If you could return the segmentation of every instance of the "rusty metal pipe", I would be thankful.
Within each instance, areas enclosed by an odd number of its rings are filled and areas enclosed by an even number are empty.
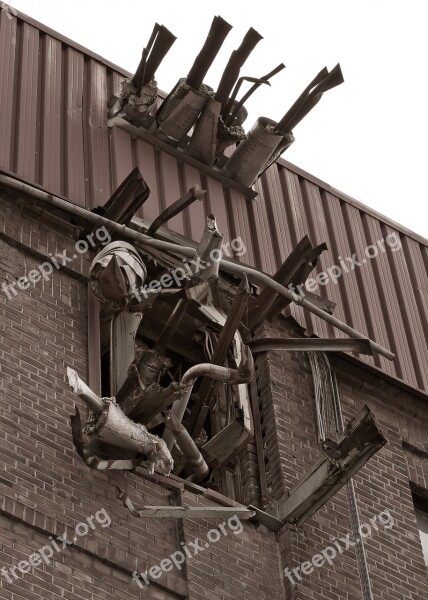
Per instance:
[[[245,309],[247,305],[248,298],[250,294],[247,277],[244,275],[237,291],[223,327],[214,349],[211,359],[212,364],[222,365],[225,362],[228,350],[234,338]],[[212,405],[211,401],[214,384],[212,380],[208,379],[203,379],[198,391],[200,402],[200,406],[198,411],[193,411],[193,419],[190,424],[192,433],[198,435],[200,430],[203,426],[207,415]],[[248,357],[246,354],[243,358],[243,364],[248,363]],[[243,351],[248,348],[243,346]]]
[[[249,279],[261,284],[269,287],[279,294],[324,320],[351,337],[370,341],[373,349],[374,350],[389,360],[394,360],[395,354],[383,347],[328,313],[319,308],[302,297],[292,292],[274,280],[268,275],[246,266],[222,260],[220,267],[227,272],[238,275],[245,273]]]
[[[278,126],[278,130],[284,130],[288,122],[293,116],[307,98],[312,89],[325,78],[328,74],[328,70],[325,66],[315,77],[303,91],[286,113],[283,118],[279,121]]]
[[[337,65],[321,83],[315,88],[314,93],[311,93],[307,99],[292,118],[288,124],[288,131],[292,130],[315,106],[321,99],[325,92],[339,85],[344,81],[342,73],[340,69],[340,65]]]
[[[226,125],[232,125],[239,112],[245,103],[258,88],[263,84],[271,85],[268,80],[284,69],[285,65],[281,63],[269,73],[255,81],[251,87],[243,96],[239,102],[232,108],[234,102],[243,80],[246,79],[250,82],[251,78],[241,78],[238,83],[228,104],[224,112],[224,116],[226,120]],[[231,115],[228,116],[229,110]]]
[[[147,458],[147,465],[152,473],[154,469],[168,476],[173,467],[173,459],[164,441],[159,437],[148,432],[144,425],[136,423],[125,415],[120,407],[113,398],[99,398],[79,377],[76,371],[67,366],[67,376],[74,393],[83,399],[90,409],[97,415],[97,419],[91,424],[92,431],[88,434],[94,439],[137,454],[144,454]]]
[[[137,95],[141,95],[142,83],[146,66],[147,57],[149,52],[147,48],[143,48],[141,59],[137,69],[133,78],[132,79],[132,83],[136,90]]]
[[[199,90],[208,71],[219,51],[225,39],[232,27],[221,16],[215,16],[213,20],[207,37],[203,47],[194,62],[186,78],[188,85],[197,90]]]
[[[142,57],[139,64],[136,72],[132,80],[133,85],[137,91],[137,95],[140,95],[143,84],[146,68],[146,64],[149,53],[154,42],[160,30],[161,26],[157,23],[155,23],[152,32],[151,36],[147,45],[142,52]]]
[[[237,50],[233,51],[224,71],[219,84],[215,97],[216,100],[222,104],[225,109],[231,92],[239,76],[240,70],[259,41],[264,38],[255,30],[251,27],[246,34],[241,44]],[[223,110],[221,115],[224,117]]]
[[[189,433],[174,413],[167,409],[163,414],[165,425],[174,437],[177,445],[185,457],[187,462],[192,468],[198,481],[202,479],[209,473],[209,468],[196,444]]]
[[[67,376],[69,384],[75,394],[79,396],[83,400],[90,410],[91,410],[96,414],[101,414],[105,407],[104,401],[83,382],[78,375],[77,372],[69,367],[67,367]]]
[[[324,77],[307,93],[302,102],[293,110],[288,111],[278,125],[278,132],[284,134],[291,131],[310,111],[318,103],[325,92],[341,84],[344,80],[340,65],[338,64]],[[313,82],[311,83],[302,95],[303,97]],[[322,70],[314,80],[320,77]]]
[[[172,406],[171,411],[177,418],[181,422],[188,404],[193,387],[199,377],[206,377],[227,383],[238,383],[238,371],[225,367],[208,363],[202,363],[192,367],[186,371],[181,380],[180,384],[185,386],[183,394]],[[164,432],[163,438],[170,450],[175,439],[174,438],[171,431],[168,430]]]
[[[182,378],[181,383],[185,385],[188,384],[194,384],[199,377],[204,376],[224,382],[228,382],[233,377],[232,373],[232,369],[218,365],[215,365],[211,363],[201,363],[188,369]]]
[[[195,185],[183,196],[173,203],[168,206],[152,223],[147,231],[147,235],[153,236],[159,228],[175,216],[184,210],[197,200],[202,200],[206,194],[206,190],[202,190],[198,185]]]
[[[154,348],[158,353],[163,353],[166,348],[175,334],[186,312],[191,301],[185,298],[181,298],[177,303],[167,322],[163,328],[159,336]]]
[[[162,25],[159,30],[149,57],[147,58],[144,76],[142,80],[142,87],[148,83],[153,79],[160,64],[176,40],[177,39],[167,28]]]
[[[178,254],[188,258],[194,258],[196,253],[195,249],[190,247],[154,239],[146,235],[98,215],[86,209],[73,204],[64,199],[39,189],[34,186],[4,174],[0,173],[0,183],[27,194],[44,202],[51,206],[65,211],[97,225],[104,225],[131,241],[143,245]],[[368,339],[371,343],[374,350],[389,360],[393,360],[396,356],[391,352],[339,320],[298,295],[293,293],[264,273],[238,263],[222,259],[219,263],[222,270],[240,276],[245,273],[250,280],[272,289],[282,296],[294,302],[350,336],[360,339]]]
[[[329,73],[316,87],[310,94],[311,96],[316,94],[323,93],[339,85],[344,82],[343,74],[341,70],[340,64],[337,64]]]
[[[173,44],[177,38],[167,28],[156,23],[153,29],[151,36],[147,45],[143,50],[141,59],[136,72],[131,82],[136,89],[137,96],[141,95],[142,88],[154,78],[157,69]]]

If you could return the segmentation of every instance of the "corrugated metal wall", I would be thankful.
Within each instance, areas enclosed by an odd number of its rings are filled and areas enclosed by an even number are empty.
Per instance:
[[[340,262],[339,257],[351,257],[355,252],[358,260],[365,258],[365,249],[395,230],[402,238],[402,249],[393,253],[390,248],[341,277],[337,283],[319,287],[316,292],[337,302],[336,316],[396,353],[397,357],[393,364],[379,357],[363,359],[388,374],[428,393],[428,249],[425,241],[382,218],[284,161],[272,166],[257,184],[258,200],[246,200],[241,192],[225,188],[217,179],[202,175],[193,167],[139,139],[133,140],[124,130],[107,128],[106,106],[108,98],[118,91],[120,81],[126,73],[26,18],[10,20],[2,11],[0,20],[0,167],[88,208],[103,204],[134,166],[138,166],[151,189],[151,195],[139,216],[150,222],[167,206],[196,183],[208,190],[205,206],[197,203],[168,223],[171,229],[195,240],[201,236],[205,213],[214,212],[226,239],[241,237],[248,249],[243,261],[270,273],[274,272],[303,235],[308,234],[314,245],[325,241],[329,248],[320,261],[318,273]],[[306,329],[308,334],[330,337],[342,335],[328,325],[297,308],[292,308],[293,315]]]

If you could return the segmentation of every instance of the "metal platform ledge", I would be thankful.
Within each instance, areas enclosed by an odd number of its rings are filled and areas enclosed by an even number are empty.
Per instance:
[[[116,116],[108,120],[108,128],[117,127],[126,131],[131,135],[132,139],[139,138],[149,143],[156,148],[169,154],[175,157],[178,161],[186,163],[192,166],[201,172],[221,182],[224,187],[232,188],[242,193],[248,199],[254,199],[258,196],[258,192],[239,183],[223,175],[217,170],[206,165],[198,161],[187,155],[182,151],[171,146],[161,141],[146,131],[129,123],[126,119]]]

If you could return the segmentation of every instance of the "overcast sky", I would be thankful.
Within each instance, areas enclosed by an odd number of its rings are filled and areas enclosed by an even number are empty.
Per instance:
[[[249,116],[244,125],[247,130],[260,115],[279,120],[302,90],[323,66],[330,68],[340,61],[346,82],[326,94],[315,108],[294,131],[296,141],[284,155],[286,159],[410,229],[428,238],[428,215],[425,173],[427,162],[428,126],[426,88],[428,45],[426,30],[427,3],[423,0],[396,1],[392,0],[306,0],[258,2],[236,2],[220,0],[211,3],[198,1],[87,0],[11,0],[13,6],[133,73],[156,21],[168,27],[178,38],[157,73],[159,87],[168,92],[179,78],[186,75],[207,34],[213,15],[220,15],[233,26],[205,82],[215,88],[232,50],[238,46],[249,27],[253,26],[264,38],[255,49],[242,71],[243,75],[262,76],[282,61],[288,67],[272,80],[272,87],[259,90],[247,105]]]

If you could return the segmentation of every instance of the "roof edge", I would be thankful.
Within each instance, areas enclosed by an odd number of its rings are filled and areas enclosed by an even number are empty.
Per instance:
[[[117,71],[126,77],[133,77],[132,73],[106,59],[101,56],[62,34],[20,11],[14,9],[14,13],[17,18],[33,26],[61,42],[73,48],[94,59],[108,67]]]
[[[282,166],[322,188],[328,192],[358,209],[372,216],[386,224],[396,229],[407,236],[412,238],[428,247],[428,239],[417,233],[409,229],[383,214],[355,199],[301,168],[281,157],[277,159],[276,163]]]

